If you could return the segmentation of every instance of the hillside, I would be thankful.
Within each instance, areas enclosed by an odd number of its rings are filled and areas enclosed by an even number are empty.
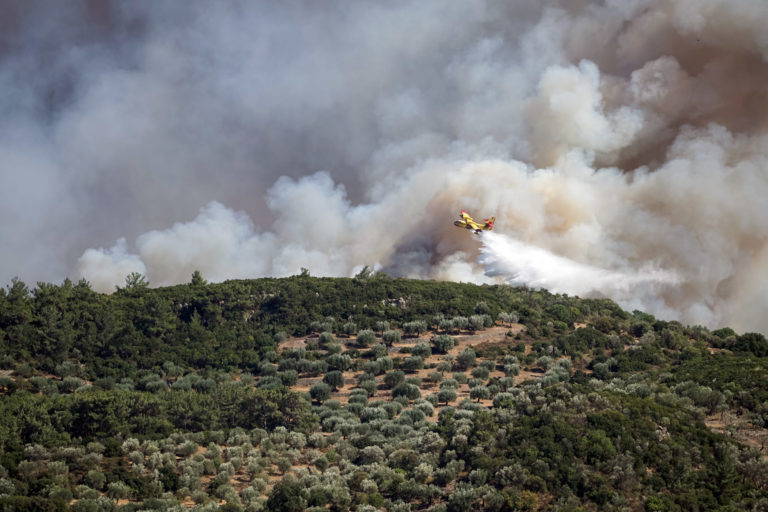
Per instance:
[[[86,283],[39,284],[32,290],[17,279],[0,292],[0,510],[452,510],[763,510],[768,508],[768,342],[763,335],[665,322],[637,310],[629,314],[607,299],[583,299],[523,288],[396,279],[364,272],[352,279],[314,278],[308,275],[207,284],[197,272],[187,285],[151,289],[137,275],[111,296],[94,293]]]

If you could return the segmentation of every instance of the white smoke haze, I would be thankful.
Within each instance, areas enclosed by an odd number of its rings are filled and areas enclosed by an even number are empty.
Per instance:
[[[134,273],[146,274],[146,266],[138,255],[128,254],[126,250],[127,246],[125,238],[120,238],[113,247],[107,250],[103,249],[87,249],[79,260],[79,275],[87,272],[90,284],[95,290],[113,290],[115,286],[115,275],[122,275],[127,276]]]
[[[627,307],[690,323],[768,332],[768,211],[762,206],[768,191],[768,4],[759,0],[642,0],[517,2],[413,0],[394,2],[227,1],[210,4],[102,1],[63,4],[0,1],[0,278],[59,281],[68,275],[87,278],[96,290],[110,292],[132,271],[144,273],[153,286],[185,282],[199,269],[207,280],[293,275],[305,267],[314,275],[349,276],[366,264],[400,276],[490,283],[506,281],[572,294],[610,297]],[[451,225],[462,207],[479,219],[496,215],[496,231],[476,237]]]

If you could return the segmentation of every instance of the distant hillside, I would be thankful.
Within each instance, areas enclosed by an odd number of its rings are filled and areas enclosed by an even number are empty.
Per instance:
[[[302,336],[320,328],[337,333],[373,328],[378,321],[388,321],[394,328],[419,319],[431,324],[436,314],[450,317],[486,314],[495,320],[499,312],[514,311],[532,336],[546,336],[573,328],[573,323],[599,318],[604,330],[624,325],[631,318],[611,301],[580,299],[505,286],[480,286],[459,283],[396,279],[376,275],[351,279],[298,276],[288,278],[229,281],[218,284],[193,284],[153,289],[142,285],[123,288],[111,295],[98,294],[90,290],[86,283],[55,285],[41,284],[33,290],[17,280],[0,293],[0,344],[6,369],[24,361],[39,370],[54,372],[56,366],[68,360],[83,367],[84,376],[91,378],[133,376],[134,371],[161,366],[166,361],[191,369],[222,368],[255,369],[265,352],[275,350],[275,341],[284,335]]]
[[[137,275],[113,295],[96,294],[85,283],[39,284],[32,290],[17,280],[0,292],[0,510],[383,510],[761,510],[768,506],[768,342],[763,335],[685,326],[636,311],[628,314],[609,300],[583,299],[522,288],[396,279],[364,272],[352,279],[314,278],[308,275],[207,284],[197,272],[188,285],[152,289]]]

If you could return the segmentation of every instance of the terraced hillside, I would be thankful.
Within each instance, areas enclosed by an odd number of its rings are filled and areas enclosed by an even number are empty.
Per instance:
[[[86,283],[38,286],[32,291],[16,280],[0,294],[0,364],[0,505],[11,510],[744,510],[768,508],[766,341],[762,335],[684,326],[639,312],[627,313],[608,300],[582,299],[526,289],[392,279],[365,272],[353,279],[316,279],[307,275],[206,285],[198,274],[189,285],[154,290],[136,283],[108,296],[93,293]]]

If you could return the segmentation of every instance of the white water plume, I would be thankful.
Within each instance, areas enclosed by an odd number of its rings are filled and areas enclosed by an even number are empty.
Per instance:
[[[491,232],[478,235],[481,243],[479,262],[486,267],[486,275],[503,278],[509,284],[543,288],[553,293],[562,293],[587,297],[611,297],[624,307],[630,310],[639,305],[644,305],[647,309],[649,301],[660,296],[663,289],[668,289],[680,283],[680,278],[672,272],[649,267],[637,269],[619,270],[606,269],[575,261],[505,235]],[[669,313],[663,305],[653,304],[656,313]]]

